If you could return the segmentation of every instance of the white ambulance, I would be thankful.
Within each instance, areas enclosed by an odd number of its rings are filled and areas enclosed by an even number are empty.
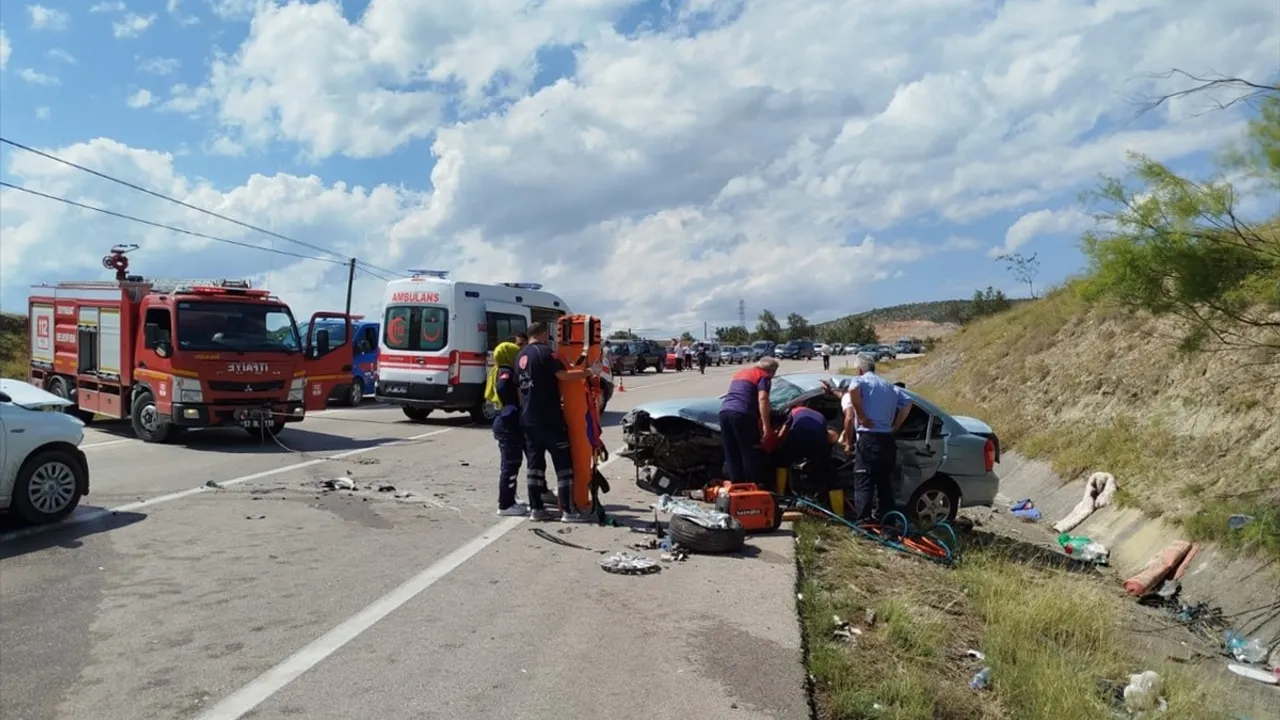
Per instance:
[[[515,334],[525,332],[533,321],[548,324],[554,346],[557,320],[570,312],[564,301],[535,283],[476,283],[450,280],[447,271],[413,269],[409,278],[390,281],[386,287],[377,366],[379,372],[374,398],[381,403],[399,405],[408,418],[422,421],[435,410],[469,413],[475,422],[489,422],[494,409],[485,403],[484,389],[493,348]],[[612,376],[605,375],[603,405],[612,394]]]

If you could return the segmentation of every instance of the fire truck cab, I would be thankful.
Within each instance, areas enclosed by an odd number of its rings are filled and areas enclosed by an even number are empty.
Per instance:
[[[476,423],[492,419],[492,409],[485,403],[484,390],[491,350],[514,334],[525,332],[532,322],[545,322],[551,330],[553,345],[557,318],[569,312],[564,300],[533,283],[475,283],[450,280],[446,271],[408,270],[412,277],[390,281],[386,289],[378,359],[378,379],[375,395],[377,402],[399,405],[409,419],[424,420],[434,410],[469,413]]]
[[[289,306],[267,291],[252,289],[246,280],[157,280],[127,274],[128,252],[137,246],[116,246],[102,263],[117,273],[114,281],[67,282],[33,287],[29,302],[31,361],[28,382],[75,403],[70,410],[88,423],[95,415],[131,420],[135,435],[147,442],[167,442],[180,430],[235,424],[254,433],[279,433],[287,424],[303,420],[307,411],[322,410],[335,385],[352,377],[350,349],[331,344],[328,331],[320,330],[304,344]],[[312,324],[334,315],[317,312]],[[348,325],[343,340],[351,338],[349,319],[339,316]]]

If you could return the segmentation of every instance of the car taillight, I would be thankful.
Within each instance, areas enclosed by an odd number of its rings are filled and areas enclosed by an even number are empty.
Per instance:
[[[988,437],[984,447],[984,461],[985,469],[988,473],[993,470],[995,463],[995,444],[993,439]]]
[[[461,358],[460,351],[454,350],[449,354],[448,379],[448,384],[453,385],[459,384],[461,380]]]

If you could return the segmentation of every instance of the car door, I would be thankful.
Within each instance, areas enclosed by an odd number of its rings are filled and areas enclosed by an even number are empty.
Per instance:
[[[316,312],[312,317],[309,326],[313,330],[307,334],[304,349],[304,366],[308,386],[304,396],[304,407],[309,412],[323,410],[337,385],[350,382],[353,375],[354,356],[352,338],[353,334],[350,317],[341,313],[329,312]],[[338,344],[320,342],[322,335],[327,338],[329,334],[323,327],[325,320],[343,322],[345,327]]]
[[[11,408],[9,404],[0,404],[0,508],[8,507],[11,500],[13,490],[12,486],[17,474],[18,467],[10,469],[8,456],[10,445],[8,438],[8,423],[7,416]]]
[[[908,417],[895,435],[898,459],[897,485],[895,492],[900,503],[906,503],[918,487],[933,477],[946,458],[946,439],[942,420],[918,405],[913,405]]]

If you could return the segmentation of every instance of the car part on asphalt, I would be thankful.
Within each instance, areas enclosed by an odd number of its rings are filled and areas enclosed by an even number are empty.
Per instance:
[[[583,550],[599,554],[605,554],[608,550],[598,550],[571,542],[558,537],[543,529],[539,528],[530,528],[530,531],[539,537],[552,543],[566,547]]]
[[[661,571],[661,566],[653,559],[624,552],[619,552],[614,555],[600,559],[599,564],[604,571],[614,574],[629,575],[644,575],[655,574]]]
[[[702,554],[721,554],[735,552],[741,549],[745,542],[746,530],[737,519],[730,517],[725,527],[707,527],[684,515],[673,514],[668,525],[668,532],[675,544],[692,552]]]

